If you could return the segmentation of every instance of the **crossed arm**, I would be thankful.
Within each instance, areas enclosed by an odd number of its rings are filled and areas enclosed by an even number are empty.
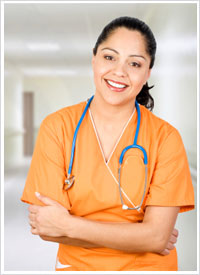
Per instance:
[[[146,207],[144,218],[142,223],[115,223],[94,221],[72,215],[60,204],[46,197],[39,195],[38,199],[42,201],[45,206],[30,205],[29,210],[29,220],[32,234],[39,235],[43,240],[57,242],[75,246],[79,246],[88,248],[93,247],[106,247],[132,253],[133,252],[153,252],[165,255],[169,254],[169,250],[173,249],[178,235],[178,231],[174,228],[179,209],[179,207],[164,207],[150,206]]]

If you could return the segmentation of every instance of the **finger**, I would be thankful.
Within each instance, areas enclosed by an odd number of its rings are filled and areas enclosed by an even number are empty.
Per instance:
[[[164,249],[166,250],[163,250],[160,254],[164,256],[166,255],[170,255],[168,254],[170,253],[168,249]]]
[[[166,249],[171,250],[173,250],[175,247],[170,241],[167,245]]]
[[[169,241],[169,242],[173,243],[173,244],[177,242],[177,237],[173,235],[172,234],[170,238]]]
[[[36,221],[34,220],[30,220],[30,218],[28,222],[30,226],[36,227]]]
[[[46,241],[52,241],[52,237],[51,237],[44,235],[40,235],[41,238]]]
[[[42,202],[46,205],[58,205],[58,203],[57,202],[53,200],[48,197],[44,196],[37,192],[35,192],[36,197]]]
[[[32,221],[29,221],[29,223],[31,227],[32,228],[36,228],[36,223]]]
[[[29,213],[28,217],[30,221],[31,219],[33,222],[36,218],[36,214],[34,213]]]
[[[34,235],[39,235],[37,229],[33,227],[31,227],[31,233]]]
[[[30,213],[37,213],[38,211],[41,207],[42,206],[34,205],[30,205],[28,209]]]
[[[174,228],[172,234],[173,235],[177,237],[178,237],[179,233],[177,229]]]

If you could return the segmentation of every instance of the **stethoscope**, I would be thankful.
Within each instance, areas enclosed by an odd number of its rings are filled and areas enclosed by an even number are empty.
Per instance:
[[[147,154],[144,148],[141,146],[137,144],[137,140],[139,132],[140,126],[141,117],[140,108],[138,103],[135,99],[135,105],[137,112],[138,116],[136,130],[133,144],[126,147],[125,147],[121,153],[119,160],[118,179],[119,192],[122,206],[122,209],[129,210],[137,210],[139,211],[142,205],[144,198],[146,190],[147,182],[147,164],[148,162],[147,158]],[[122,195],[121,185],[120,181],[121,173],[121,168],[123,161],[124,156],[127,151],[132,148],[136,148],[142,151],[144,159],[145,173],[145,179],[144,190],[140,204],[134,207],[128,207],[124,202]],[[64,180],[63,189],[67,190],[72,187],[73,183],[74,183],[75,177],[71,175],[72,168],[73,164],[75,147],[76,144],[76,140],[79,128],[83,120],[92,100],[94,96],[92,96],[88,101],[84,110],[76,127],[74,134],[72,143],[71,156],[68,171],[68,178]]]

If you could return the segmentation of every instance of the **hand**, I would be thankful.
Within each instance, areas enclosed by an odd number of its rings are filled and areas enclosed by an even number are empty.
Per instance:
[[[175,245],[173,245],[177,242],[178,234],[178,230],[174,228],[171,235],[166,247],[160,254],[163,255],[167,255],[171,252],[169,251],[175,248]]]
[[[47,197],[43,196],[36,192],[36,194],[37,198],[46,206],[42,206],[32,205],[29,208],[29,223],[31,226],[31,233],[35,235],[44,235],[52,237],[56,237],[65,236],[67,231],[68,225],[70,224],[70,220],[71,216],[66,208],[65,209],[62,205],[55,201]]]

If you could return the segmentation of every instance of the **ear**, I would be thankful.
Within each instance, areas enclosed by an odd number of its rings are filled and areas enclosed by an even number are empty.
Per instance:
[[[94,64],[95,58],[94,53],[92,56],[92,66]]]
[[[147,80],[148,80],[151,74],[151,70],[150,68],[147,74]]]
[[[91,63],[93,70],[94,68],[95,62],[95,58],[96,58],[94,54],[93,53]]]

